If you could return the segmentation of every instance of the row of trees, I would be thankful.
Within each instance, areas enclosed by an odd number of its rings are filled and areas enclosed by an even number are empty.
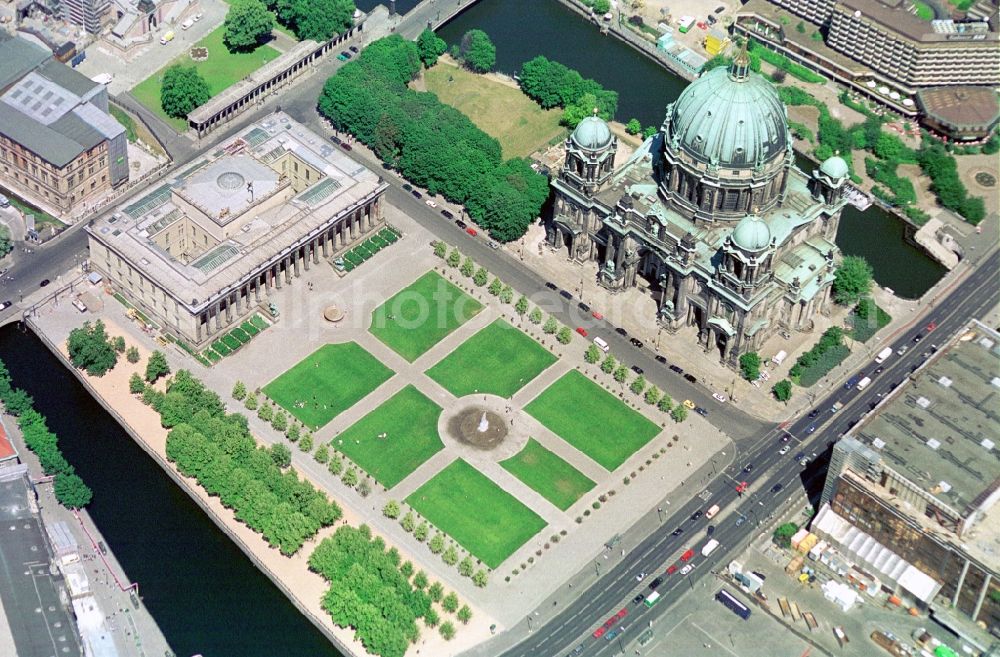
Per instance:
[[[918,153],[918,158],[922,171],[931,178],[931,188],[940,204],[964,217],[969,223],[976,225],[985,217],[985,206],[983,198],[969,195],[958,174],[955,158],[941,144],[926,142]]]
[[[688,418],[688,409],[680,403],[676,405],[666,392],[661,391],[654,385],[650,385],[642,374],[638,374],[628,385],[629,390],[635,395],[641,397],[648,405],[657,407],[661,411],[669,414],[674,421],[680,423]],[[604,355],[594,344],[590,344],[583,354],[585,362],[592,365],[600,362],[600,370],[606,374],[611,375],[613,379],[624,387],[630,375],[630,371],[626,365],[618,360],[611,354]]]
[[[403,657],[409,645],[416,642],[420,634],[415,620],[422,618],[428,627],[435,627],[440,621],[439,613],[432,607],[432,602],[440,601],[446,610],[456,610],[458,605],[457,595],[444,596],[440,584],[430,585],[426,574],[421,571],[413,575],[413,565],[409,562],[401,563],[401,557],[395,548],[387,549],[381,537],[373,538],[369,526],[363,525],[358,528],[341,525],[331,537],[325,538],[309,557],[309,567],[331,583],[321,603],[338,627],[354,627],[356,637],[368,652],[383,657]],[[447,622],[441,625],[440,632],[447,640],[454,636],[454,625]],[[459,619],[467,623],[472,612],[464,605],[459,612]]]
[[[210,495],[217,496],[226,507],[235,510],[235,517],[262,535],[268,542],[286,555],[293,554],[322,527],[329,526],[342,516],[341,509],[308,482],[300,479],[293,470],[286,470],[277,463],[270,451],[258,446],[250,433],[245,415],[226,413],[220,398],[185,370],[180,370],[169,382],[165,393],[148,386],[143,393],[143,400],[160,413],[162,426],[171,429],[166,442],[167,456],[185,476],[194,477]]]
[[[596,107],[599,117],[609,121],[613,119],[617,109],[618,99],[617,92],[605,89],[595,80],[583,78],[580,73],[558,62],[549,60],[543,56],[539,56],[524,63],[519,74],[521,90],[545,109],[559,107],[564,108],[562,123],[573,128],[584,118],[591,115]]]
[[[831,368],[843,360],[842,350],[846,349],[844,342],[844,331],[840,327],[832,326],[825,331],[818,342],[808,351],[801,354],[788,373],[793,380],[799,379],[807,368],[828,366]]]
[[[548,179],[532,170],[526,160],[517,157],[503,162],[499,142],[482,131],[459,111],[440,102],[434,94],[410,90],[407,85],[420,72],[421,58],[417,45],[394,34],[373,43],[326,82],[318,104],[320,112],[339,129],[352,133],[390,167],[397,169],[408,180],[467,208],[469,215],[496,239],[505,242],[521,237],[538,214],[549,193]]]
[[[5,364],[0,359],[0,398],[8,414],[15,417],[26,445],[37,457],[45,474],[54,477],[54,491],[57,501],[65,507],[75,509],[85,507],[92,499],[92,491],[75,472],[73,467],[62,454],[58,444],[58,438],[47,426],[46,418],[33,408],[33,399],[23,390],[12,385],[9,372]]]

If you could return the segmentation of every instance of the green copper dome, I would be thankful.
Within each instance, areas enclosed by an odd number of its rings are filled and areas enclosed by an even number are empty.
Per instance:
[[[605,147],[612,142],[612,134],[608,125],[604,120],[596,116],[589,116],[580,121],[580,122],[571,135],[571,140],[579,147],[590,150],[597,150]]]
[[[837,179],[846,178],[849,174],[849,169],[845,160],[838,156],[832,156],[824,161],[820,167],[820,172],[828,176],[833,179]]]
[[[732,240],[736,246],[746,251],[755,252],[765,249],[771,243],[771,232],[766,222],[756,215],[749,215],[740,220],[732,234]]]
[[[688,86],[669,109],[669,129],[668,138],[673,148],[682,150],[701,162],[723,168],[743,168],[765,163],[785,153],[789,143],[786,110],[774,86],[758,74],[750,72],[746,63],[735,62],[730,70],[720,67],[710,71]]]

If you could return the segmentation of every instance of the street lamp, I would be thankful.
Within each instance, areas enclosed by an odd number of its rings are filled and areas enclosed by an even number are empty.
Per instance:
[[[595,559],[595,564],[596,576],[600,578],[600,561],[596,560]]]
[[[662,507],[657,507],[657,511],[659,519],[659,521],[662,525],[663,519],[663,511]]]

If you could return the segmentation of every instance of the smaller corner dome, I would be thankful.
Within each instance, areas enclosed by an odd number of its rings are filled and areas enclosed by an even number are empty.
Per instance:
[[[580,121],[580,122],[571,135],[571,140],[579,147],[590,150],[595,150],[603,148],[610,144],[612,140],[612,134],[607,122],[596,116],[589,116]]]
[[[846,178],[849,174],[849,168],[845,160],[839,156],[834,155],[823,161],[820,167],[820,172],[833,179],[837,179]]]
[[[755,252],[760,251],[768,247],[771,241],[771,232],[766,222],[756,215],[746,215],[737,225],[732,234],[732,240],[737,247],[746,251]]]

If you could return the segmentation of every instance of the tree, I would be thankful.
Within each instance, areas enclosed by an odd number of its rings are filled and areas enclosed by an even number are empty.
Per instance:
[[[472,612],[468,605],[463,605],[459,610],[457,614],[457,618],[464,624],[468,624],[472,617]]]
[[[138,349],[134,346],[129,346],[126,351],[126,358],[129,363],[134,364],[139,362],[140,358],[140,354]]]
[[[302,436],[298,442],[298,447],[302,452],[307,453],[311,452],[313,447],[314,441],[313,436],[311,432],[307,432],[304,436]],[[355,484],[348,484],[352,486]]]
[[[442,608],[449,613],[455,613],[459,607],[459,600],[457,595],[453,592],[449,592],[441,601]]]
[[[99,320],[93,324],[85,322],[82,327],[71,330],[67,342],[67,349],[71,363],[76,367],[84,370],[91,376],[101,377],[117,364],[117,353],[106,332],[103,322]]]
[[[367,477],[358,482],[356,489],[360,495],[364,498],[371,494],[372,491],[370,482]]]
[[[613,377],[617,383],[624,383],[628,375],[628,368],[624,365],[619,365],[614,369]]]
[[[321,443],[312,456],[317,463],[324,464],[328,463],[330,456],[330,451],[328,445],[325,443]]]
[[[554,318],[550,316],[546,321],[542,328],[543,332],[550,335],[556,333],[558,329],[558,323]]]
[[[760,376],[760,372],[761,360],[759,356],[756,352],[747,352],[740,356],[739,361],[742,377],[748,381],[756,381]]]
[[[239,401],[245,400],[247,394],[247,390],[245,384],[241,381],[237,380],[234,385],[231,393],[233,398]]]
[[[567,327],[564,326],[559,329],[556,338],[561,344],[568,344],[572,339],[573,334],[571,330]]]
[[[833,291],[836,302],[843,305],[855,305],[860,298],[869,294],[871,289],[873,271],[871,267],[863,257],[855,256],[845,256],[840,266],[836,271],[833,283]]]
[[[253,411],[258,408],[258,400],[256,394],[250,393],[252,394],[248,394],[244,402],[245,409]]]
[[[777,382],[772,388],[772,393],[777,400],[784,402],[789,400],[792,395],[792,383],[787,379]]]
[[[353,15],[355,8],[353,0],[278,0],[277,5],[279,18],[293,31],[300,40],[310,39],[322,43],[353,25]]]
[[[668,395],[664,394],[661,398],[657,404],[657,408],[662,412],[669,412],[673,409],[673,404],[672,400]]]
[[[452,622],[447,621],[440,625],[439,631],[442,637],[447,641],[453,639],[456,633],[456,630]]]
[[[474,29],[465,33],[461,40],[460,51],[460,57],[466,67],[475,72],[484,73],[492,69],[496,62],[496,48],[486,33],[481,30]]]
[[[466,257],[462,262],[460,269],[460,273],[464,276],[468,277],[472,277],[475,272],[475,264],[471,257]]]
[[[444,260],[447,256],[447,245],[443,242],[439,241],[435,241],[433,247],[435,255],[436,256]]]
[[[674,406],[671,412],[671,417],[675,422],[680,423],[687,419],[688,411],[687,407],[682,404],[678,404]]]
[[[400,522],[401,527],[408,533],[412,533],[414,531],[416,524],[416,517],[412,511],[408,511],[402,518]]]
[[[342,477],[342,482],[347,486],[352,488],[357,484],[358,478],[358,474],[355,468],[352,467],[347,469],[344,473]]]
[[[638,395],[642,394],[645,389],[646,385],[646,380],[643,375],[638,375],[632,382],[630,385],[630,389],[634,394]]]
[[[513,288],[509,285],[504,285],[499,294],[498,297],[501,302],[505,304],[510,304],[513,299]]]
[[[211,94],[207,83],[196,67],[176,64],[167,68],[163,75],[160,99],[162,109],[169,116],[175,118],[186,118],[190,112],[210,99]]]
[[[407,561],[400,567],[400,571],[405,578],[409,579],[413,575],[414,569],[412,562]]]
[[[424,615],[424,621],[427,626],[433,628],[439,623],[440,619],[438,613],[432,608],[426,611]]]
[[[529,321],[533,324],[537,325],[541,323],[543,316],[542,311],[538,307],[534,307],[529,314]]]
[[[633,118],[628,121],[625,128],[627,133],[632,135],[636,135],[642,132],[642,127],[638,119]]]
[[[132,373],[129,379],[129,389],[131,394],[141,394],[145,389],[146,385],[141,376],[137,373]]]
[[[383,515],[388,518],[393,519],[398,518],[401,510],[399,502],[395,500],[390,500],[383,506]]]
[[[488,583],[488,575],[486,571],[482,569],[478,569],[474,574],[472,578],[474,585],[480,588],[485,588]]]
[[[614,356],[607,354],[601,364],[601,370],[606,374],[610,374],[616,370],[618,363]]]
[[[475,273],[473,277],[473,281],[476,286],[480,287],[484,286],[487,282],[488,278],[488,273],[486,269],[481,266]]]
[[[334,453],[329,462],[327,468],[330,473],[335,476],[339,476],[343,472],[344,466],[344,460],[338,455]]]
[[[54,482],[53,490],[57,501],[64,506],[71,509],[78,509],[84,507],[89,504],[93,496],[92,490],[87,486],[79,476],[72,472],[70,473],[63,473],[56,475]]]
[[[643,137],[646,139],[652,137],[658,133],[659,129],[656,125],[650,125],[645,128],[643,132]]]
[[[428,595],[433,602],[441,602],[444,597],[444,590],[443,585],[439,582],[434,582],[428,589]],[[456,598],[456,604],[457,602],[457,596]],[[446,611],[447,607],[445,607]]]
[[[524,316],[528,312],[529,303],[527,297],[522,295],[515,304],[515,310],[520,316]]]
[[[651,405],[655,405],[660,401],[661,393],[656,386],[650,386],[646,391],[645,396],[645,400],[647,404]]]
[[[414,531],[414,537],[420,542],[426,541],[429,534],[430,527],[428,523],[425,521],[419,524]]]
[[[224,22],[224,32],[223,41],[227,49],[231,52],[248,52],[253,50],[270,35],[275,26],[275,16],[261,0],[239,0],[231,3]]]
[[[594,0],[593,7],[594,13],[601,16],[605,15],[610,12],[611,7],[610,0]]]
[[[268,403],[262,403],[258,410],[258,418],[265,422],[270,423],[273,418],[274,414],[274,410],[272,406]]]
[[[113,347],[117,353],[124,353],[126,349],[126,345],[124,337],[120,336],[113,337]]]
[[[425,28],[416,41],[420,59],[427,69],[435,65],[439,57],[447,51],[447,45],[445,41],[439,37],[430,28]]]
[[[458,569],[461,575],[465,577],[471,577],[474,571],[474,565],[470,557],[466,555],[459,564]]]
[[[500,280],[495,276],[488,287],[488,292],[494,296],[498,296],[502,290],[503,285]]]
[[[773,542],[780,547],[788,549],[791,545],[791,537],[797,532],[799,528],[797,524],[790,522],[778,526],[772,536]]]
[[[601,351],[594,344],[590,344],[590,345],[585,352],[584,357],[586,363],[591,364],[596,364],[600,360],[601,356]]]
[[[444,551],[442,555],[442,559],[447,565],[452,566],[457,563],[459,558],[458,553],[456,549],[453,545],[449,545]]]
[[[272,428],[279,432],[284,433],[288,426],[288,417],[283,410],[279,410],[273,414],[271,421]]]
[[[291,452],[289,447],[282,443],[275,443],[270,447],[269,452],[272,460],[274,464],[283,469],[289,467],[291,464]]]
[[[154,383],[160,378],[169,374],[171,370],[167,362],[165,354],[158,350],[156,350],[151,353],[146,365],[145,378],[148,383]]]
[[[428,544],[430,551],[434,554],[439,554],[445,549],[445,540],[444,535],[438,532],[431,539]]]
[[[418,589],[424,589],[428,587],[429,581],[428,577],[425,571],[421,570],[416,573],[413,579],[413,585]]]
[[[461,255],[457,248],[453,248],[449,254],[447,260],[448,265],[453,268],[458,267],[461,260]],[[467,258],[468,261],[472,259]]]

